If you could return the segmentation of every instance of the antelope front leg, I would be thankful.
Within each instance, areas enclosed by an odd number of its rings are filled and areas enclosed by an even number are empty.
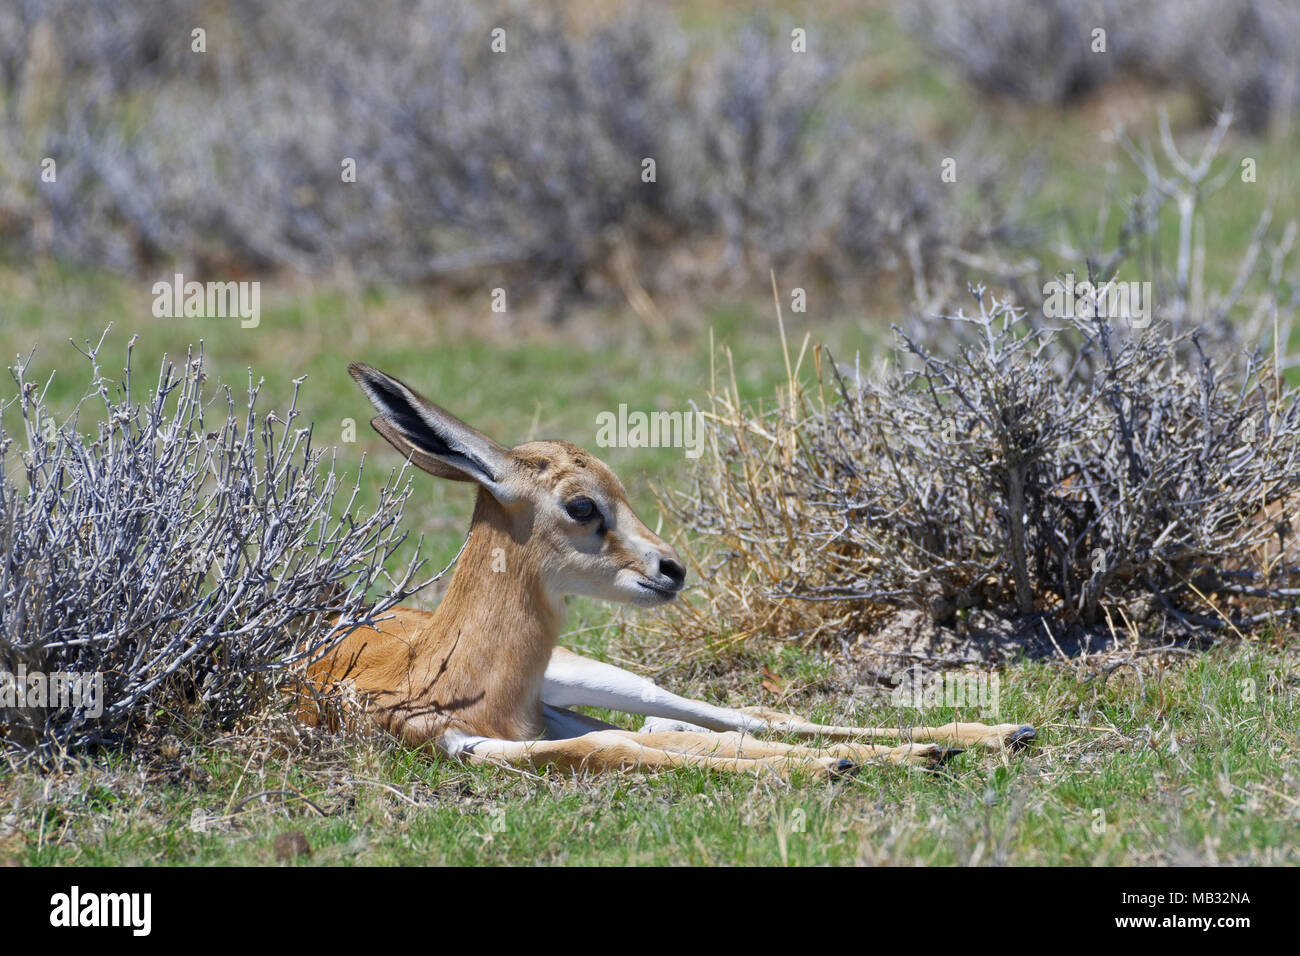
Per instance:
[[[651,717],[642,729],[646,732],[706,730],[757,733],[771,732],[844,741],[905,741],[955,747],[975,747],[994,750],[1025,745],[1036,736],[1033,726],[1012,724],[953,723],[937,727],[900,728],[868,728],[822,725],[762,707],[723,708],[670,693],[648,679],[622,669],[556,647],[546,671],[542,694],[545,703],[559,707],[580,705],[601,707]]]
[[[650,680],[615,666],[584,657],[562,648],[555,648],[545,672],[542,690],[542,702],[555,707],[592,706],[668,720],[662,729],[673,729],[759,732],[769,729],[767,720],[735,710],[719,707],[680,696],[665,690]]]
[[[936,742],[910,742],[897,746],[846,744],[816,749],[759,740],[742,735],[775,729],[767,718],[680,697],[633,673],[557,648],[545,673],[542,694],[549,738],[575,737],[595,728],[593,719],[568,711],[565,706],[596,706],[650,717],[642,731],[629,737],[653,749],[691,755],[709,753],[712,757],[774,759],[817,759],[832,758],[860,763],[883,762],[934,767],[959,752]]]
[[[817,737],[836,740],[904,740],[933,743],[951,746],[998,750],[1003,748],[1025,746],[1037,736],[1032,725],[1006,724],[989,725],[973,722],[955,722],[934,727],[890,728],[865,728],[815,724],[796,716],[782,713],[763,707],[742,707],[739,712],[763,721],[772,731],[803,737]]]

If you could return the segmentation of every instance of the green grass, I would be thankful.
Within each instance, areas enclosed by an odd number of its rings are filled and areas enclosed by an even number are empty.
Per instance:
[[[661,774],[571,775],[554,770],[539,775],[432,760],[385,742],[302,744],[288,752],[267,747],[274,734],[200,745],[143,769],[118,757],[46,782],[26,774],[6,779],[6,792],[21,835],[0,840],[0,853],[24,864],[267,864],[276,862],[273,840],[284,831],[301,830],[314,852],[300,864],[715,864],[988,863],[1029,864],[1300,863],[1300,727],[1295,654],[1245,643],[1148,667],[1141,686],[1126,667],[1103,681],[1092,668],[1038,664],[1017,666],[1004,675],[997,720],[1036,722],[1040,745],[1012,757],[966,751],[939,773],[869,765],[853,780],[832,784],[684,770]],[[946,710],[900,712],[878,702],[863,706],[875,719],[902,723],[979,716]],[[204,833],[191,826],[196,816],[217,824]],[[819,703],[842,714],[843,698]]]
[[[181,745],[177,755],[139,763],[108,753],[64,773],[0,772],[0,859],[30,864],[271,864],[276,834],[300,828],[314,849],[313,863],[990,863],[1300,863],[1300,780],[1295,649],[1280,640],[1223,645],[1203,655],[1142,656],[1142,681],[1127,667],[1104,677],[1086,662],[1018,664],[1003,672],[1000,720],[1036,723],[1039,745],[1017,756],[963,753],[941,774],[869,766],[844,784],[798,784],[696,771],[605,776],[533,775],[432,760],[383,741],[286,737],[256,721],[246,737]],[[731,348],[742,396],[767,397],[785,375],[768,287],[695,305],[705,318],[654,331],[620,308],[587,307],[560,329],[529,323],[508,328],[489,312],[488,299],[262,276],[262,325],[242,330],[236,320],[158,320],[150,314],[152,276],[125,278],[62,264],[0,259],[0,349],[10,358],[38,346],[32,378],[53,377],[51,401],[67,413],[86,386],[85,366],[67,341],[95,341],[111,321],[104,367],[117,368],[134,333],[137,384],[152,383],[160,360],[204,339],[211,380],[243,387],[249,366],[264,380],[263,408],[285,407],[297,376],[307,375],[300,408],[323,445],[341,442],[345,418],[357,420],[357,442],[340,449],[341,468],[353,474],[366,452],[368,499],[398,458],[367,426],[369,409],[345,372],[358,359],[390,371],[503,442],[558,436],[592,447],[597,413],[618,407],[681,409],[705,400],[711,363]],[[842,94],[863,108],[936,137],[957,137],[977,122],[1010,163],[1040,151],[1050,172],[1028,209],[1046,225],[1093,222],[1105,163],[1115,159],[1120,193],[1138,179],[1115,146],[1102,141],[1109,106],[1122,106],[1136,136],[1155,140],[1155,105],[1168,101],[1177,128],[1190,117],[1190,103],[1169,92],[1123,88],[1064,113],[983,101],[921,52],[883,7],[836,6],[831,15],[864,32],[867,54]],[[737,656],[667,673],[672,689],[723,703],[766,703],[819,719],[896,724],[975,717],[946,710],[898,713],[883,699],[844,685],[831,658],[785,646],[752,646]],[[1275,223],[1300,217],[1299,131],[1280,141],[1233,139],[1227,155],[1258,159],[1258,184],[1229,183],[1207,216],[1207,282],[1224,283],[1270,195],[1277,199]],[[863,312],[786,314],[789,339],[825,341],[842,362],[861,349],[868,361],[897,316],[895,296],[884,285]],[[436,565],[453,555],[466,528],[473,497],[468,487],[418,476],[406,522],[427,535],[427,554]],[[640,616],[577,600],[571,605],[569,647],[620,661],[637,654]],[[691,469],[679,450],[594,449],[622,475],[640,515],[656,526],[650,481],[685,485]],[[692,30],[712,30],[728,22],[723,6],[703,4],[682,13]],[[786,678],[789,698],[777,701],[759,687],[765,663]],[[218,818],[209,833],[190,827],[195,811]],[[242,802],[267,789],[284,793]]]

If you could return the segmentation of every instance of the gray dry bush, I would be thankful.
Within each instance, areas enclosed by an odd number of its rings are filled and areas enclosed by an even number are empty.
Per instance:
[[[949,630],[969,619],[1018,645],[1091,642],[1093,635],[1256,627],[1294,613],[1300,560],[1291,527],[1300,484],[1300,411],[1281,375],[1296,361],[1285,353],[1300,295],[1294,266],[1295,223],[1276,231],[1266,211],[1224,288],[1206,280],[1203,238],[1208,202],[1237,168],[1217,159],[1232,118],[1224,114],[1193,161],[1183,157],[1161,117],[1163,163],[1149,147],[1120,139],[1148,182],[1143,192],[1120,203],[1110,196],[1090,235],[1061,236],[1058,252],[1095,288],[1131,276],[1148,281],[1146,307],[1123,315],[1083,288],[1074,310],[1049,309],[1043,265],[1007,279],[1009,298],[977,289],[978,312],[911,322],[878,373],[828,363],[819,349],[813,389],[800,381],[797,361],[774,408],[743,404],[735,389],[712,389],[710,442],[691,492],[664,497],[669,508],[707,542],[699,568],[708,608],[684,611],[675,626],[695,636],[715,636],[720,619],[747,633],[855,639],[905,609]],[[1110,223],[1110,206],[1128,210],[1118,230]]]
[[[1294,613],[1296,554],[1286,516],[1300,490],[1300,409],[1268,361],[1253,353],[1205,354],[1195,332],[1172,337],[1160,323],[1138,332],[1104,318],[1067,318],[1055,329],[1039,328],[980,288],[977,314],[954,316],[956,347],[942,357],[901,334],[889,372],[849,374],[826,362],[811,391],[792,378],[776,408],[745,407],[732,391],[715,394],[710,412],[712,442],[692,490],[664,499],[684,524],[711,544],[699,567],[710,608],[681,617],[686,629],[712,636],[720,619],[743,632],[853,639],[901,609],[917,610],[938,626],[950,626],[976,611],[1014,622],[1021,635],[1074,641],[1083,632],[1142,630],[1251,627]],[[1254,598],[1274,599],[1268,609],[1250,610]]]
[[[569,24],[555,6],[432,0],[374,6],[342,0],[283,0],[274,4],[188,0],[123,5],[84,0],[33,0],[0,9],[0,231],[32,250],[130,271],[169,262],[198,269],[347,268],[364,277],[481,282],[485,273],[572,295],[673,287],[687,279],[734,278],[803,260],[843,288],[860,282],[871,269],[939,269],[939,249],[978,240],[1001,220],[993,209],[960,212],[955,188],[939,183],[938,158],[894,130],[868,127],[836,94],[854,52],[831,32],[810,28],[808,54],[792,53],[789,26],[754,18],[710,43],[692,42],[664,12],[642,5],[595,23]],[[990,196],[996,161],[963,157],[963,187]],[[58,161],[58,183],[42,183],[37,174],[44,156]],[[207,29],[207,53],[189,53],[191,25]],[[656,182],[642,182],[643,159],[657,160]],[[505,54],[489,47],[494,27],[505,29]],[[356,160],[356,183],[342,182],[343,159]]]
[[[1300,7],[1290,0],[909,0],[902,13],[907,24],[941,56],[981,89],[1031,103],[1062,104],[1082,96],[1126,73],[1192,91],[1208,116],[1228,103],[1234,105],[1242,127],[1255,132],[1286,122],[1300,110]],[[1093,30],[1106,30],[1106,51],[1093,52]]]
[[[58,425],[39,384],[25,378],[30,359],[13,368],[18,393],[0,406],[9,425],[20,420],[22,431],[14,435],[0,417],[0,671],[103,675],[103,713],[94,717],[92,707],[17,706],[0,710],[0,744],[43,759],[109,741],[129,744],[156,724],[193,733],[225,727],[269,702],[289,670],[393,605],[408,590],[421,562],[415,558],[398,581],[388,577],[383,565],[407,536],[399,525],[410,485],[398,491],[399,476],[390,477],[370,514],[355,509],[359,485],[346,483],[297,420],[297,388],[285,414],[256,412],[259,387],[251,380],[240,402],[229,388],[205,396],[201,352],[178,369],[165,362],[155,390],[142,399],[133,389],[129,349],[124,377],[115,385],[99,366],[102,341],[88,351],[93,383],[75,415]],[[89,436],[77,427],[86,402],[102,407]],[[389,595],[372,602],[368,592],[387,579]]]

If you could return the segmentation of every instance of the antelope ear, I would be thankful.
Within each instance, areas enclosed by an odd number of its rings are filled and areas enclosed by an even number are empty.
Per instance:
[[[391,424],[382,416],[377,416],[371,419],[371,424],[374,429],[421,469],[438,477],[456,481],[473,482],[476,480],[464,471],[450,466],[423,450],[409,439],[395,426]]]
[[[508,468],[508,450],[416,392],[397,379],[367,365],[356,363],[349,366],[349,372],[381,414],[372,420],[372,427],[419,467],[439,477],[479,483],[503,503],[511,501],[503,485]]]

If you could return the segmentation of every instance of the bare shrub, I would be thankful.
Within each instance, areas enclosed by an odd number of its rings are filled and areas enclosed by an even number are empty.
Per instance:
[[[1101,55],[1090,50],[1092,29],[1107,28],[1109,42],[1121,42],[1124,37],[1120,16],[1127,18],[1139,5],[1121,0],[911,0],[901,8],[904,22],[979,89],[1031,103],[1064,104],[1082,96],[1112,77],[1128,60],[1113,48]]]
[[[190,55],[190,29],[206,22],[203,0],[151,0],[146,4],[116,4],[93,0],[23,0],[0,7],[0,77],[9,88],[20,88],[25,73],[33,79],[48,80],[53,72],[116,94],[137,90],[195,69],[196,59]],[[38,91],[26,90],[27,95],[36,95]]]
[[[129,745],[150,725],[168,725],[193,734],[223,727],[269,703],[292,666],[313,659],[360,624],[371,621],[407,594],[422,562],[417,556],[397,581],[388,577],[383,564],[406,539],[399,522],[410,487],[398,489],[399,476],[390,477],[369,514],[358,509],[359,482],[348,487],[298,420],[297,393],[284,414],[255,411],[260,386],[251,379],[241,400],[227,387],[214,398],[204,393],[202,354],[190,354],[180,368],[164,362],[155,390],[142,399],[134,392],[129,349],[124,377],[115,385],[100,366],[101,342],[87,352],[93,375],[90,390],[72,418],[58,425],[39,385],[26,377],[30,358],[12,369],[18,390],[0,409],[23,424],[16,435],[0,425],[0,669],[10,674],[98,674],[104,683],[100,706],[25,705],[21,698],[0,710],[0,737],[7,746],[44,759],[105,742]],[[89,434],[82,434],[86,403],[103,406]],[[389,593],[374,600],[369,593],[387,579]]]
[[[1235,106],[1242,128],[1257,132],[1293,116],[1300,106],[1300,9],[1286,0],[965,0],[911,0],[902,10],[906,24],[978,88],[1030,103],[1066,104],[1126,72],[1190,90],[1197,96],[1207,117],[1227,104]],[[1106,30],[1106,51],[1092,51],[1094,29]]]
[[[1286,352],[1296,312],[1295,223],[1276,233],[1266,211],[1223,287],[1206,278],[1203,222],[1209,201],[1237,168],[1217,158],[1233,117],[1224,113],[1195,159],[1184,158],[1161,116],[1163,163],[1149,146],[1120,139],[1148,182],[1143,192],[1122,202],[1109,197],[1089,234],[1060,237],[1055,251],[1078,270],[1008,269],[1005,255],[989,262],[1013,291],[998,298],[979,286],[977,315],[962,310],[911,322],[879,369],[839,366],[815,349],[817,372],[811,387],[798,375],[807,351],[786,364],[790,380],[773,408],[743,404],[735,388],[712,388],[710,444],[691,492],[665,498],[668,508],[709,543],[699,570],[707,584],[707,609],[677,622],[691,634],[713,634],[722,620],[742,637],[754,633],[842,638],[869,632],[904,608],[949,627],[975,612],[1055,635],[1107,632],[1110,627],[1243,628],[1291,614],[1300,555],[1290,528],[1300,479],[1300,412],[1281,375],[1297,361]],[[1141,309],[1116,311],[1105,290],[1126,275],[1146,282]],[[1072,277],[1073,306],[1050,299]],[[1127,210],[1115,243],[1110,206]]]
[[[867,145],[860,130],[847,123],[838,111],[828,109],[831,94],[849,61],[851,50],[834,44],[826,51],[826,36],[814,34],[810,42],[823,48],[816,56],[796,54],[790,50],[790,31],[772,20],[753,19],[743,23],[736,33],[696,65],[690,76],[686,122],[674,146],[693,163],[684,179],[707,187],[678,197],[683,213],[694,217],[703,230],[722,233],[727,268],[741,265],[746,254],[762,257],[763,267],[775,257],[777,263],[803,250],[844,216],[840,204],[856,171],[847,158]]]
[[[866,269],[939,269],[941,248],[958,243],[970,220],[935,182],[937,163],[906,137],[867,125],[840,97],[838,88],[855,51],[829,31],[809,26],[809,54],[791,52],[789,30],[769,19],[752,19],[710,43],[691,42],[669,16],[647,5],[581,26],[533,4],[431,0],[369,9],[341,0],[293,0],[246,9],[233,1],[198,5],[176,0],[152,13],[82,0],[45,0],[24,6],[13,36],[0,45],[0,229],[30,250],[131,271],[170,263],[192,269],[348,269],[366,278],[482,283],[486,276],[581,296],[679,287],[683,280],[735,280],[792,262],[845,288],[862,282]],[[58,161],[58,183],[43,183],[33,173],[34,156]],[[190,55],[188,29],[201,22],[208,29],[208,53]],[[504,54],[489,46],[494,28],[504,29]],[[356,182],[343,181],[343,160],[356,162]],[[654,182],[642,181],[646,159],[656,162]],[[887,196],[862,184],[891,183]],[[161,49],[158,19],[169,19]]]
[[[1287,124],[1300,110],[1300,7],[1288,0],[1163,0],[1141,14],[1145,20],[1144,39],[1148,45],[1149,71],[1164,81],[1194,92],[1207,119],[1226,104],[1232,105],[1241,128],[1256,133]]]
[[[775,408],[745,407],[733,391],[713,395],[711,442],[692,491],[664,499],[688,528],[712,542],[700,569],[713,606],[687,626],[712,633],[721,619],[744,633],[844,637],[867,631],[896,609],[918,609],[942,625],[975,608],[1031,625],[1045,619],[1056,633],[1153,615],[1196,626],[1222,626],[1204,595],[1234,592],[1288,599],[1290,569],[1277,562],[1279,531],[1267,517],[1300,490],[1300,410],[1268,362],[1255,355],[1208,356],[1199,349],[1195,334],[1170,338],[1158,326],[1133,334],[1105,319],[1069,318],[1061,329],[1029,329],[1023,314],[977,288],[979,313],[952,318],[976,333],[952,358],[942,358],[901,334],[888,372],[848,374],[825,361],[810,389],[793,376]],[[1268,619],[1276,610],[1237,621],[1243,626]]]

